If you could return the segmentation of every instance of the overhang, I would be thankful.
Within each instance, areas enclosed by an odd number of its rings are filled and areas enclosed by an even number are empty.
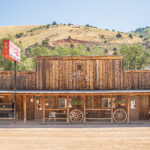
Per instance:
[[[146,90],[142,89],[144,90],[18,90],[15,92],[12,90],[0,90],[0,94],[15,94],[13,93],[20,94],[34,94],[32,95],[41,94],[81,94],[90,95],[90,94],[99,95],[101,94],[108,95],[106,94],[111,95],[109,94],[118,95],[116,94],[130,95],[134,94],[135,96],[135,94],[140,95],[150,95],[150,89],[144,89]]]

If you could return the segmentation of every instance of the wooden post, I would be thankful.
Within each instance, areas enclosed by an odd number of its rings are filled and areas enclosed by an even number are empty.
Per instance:
[[[69,123],[69,100],[70,96],[68,94],[67,96],[67,123]]]
[[[129,96],[127,96],[127,115],[128,113],[127,119],[128,124],[130,121],[130,103]]]
[[[112,94],[111,97],[111,123],[113,123],[113,103]]]
[[[43,96],[43,119],[42,120],[44,124],[45,122],[45,96]]]
[[[26,96],[24,94],[23,98],[24,104],[24,123],[26,123]]]
[[[83,102],[83,116],[84,114],[83,118],[83,122],[86,123],[86,96],[84,94],[83,99],[84,97]]]

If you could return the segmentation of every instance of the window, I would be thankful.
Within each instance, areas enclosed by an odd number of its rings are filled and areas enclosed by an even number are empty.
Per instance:
[[[67,102],[66,98],[59,98],[59,108],[66,108]]]
[[[102,108],[111,108],[111,102],[110,98],[102,98]]]

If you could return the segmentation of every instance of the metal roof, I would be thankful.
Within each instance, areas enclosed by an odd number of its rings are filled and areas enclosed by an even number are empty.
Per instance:
[[[150,89],[144,89],[146,90],[142,89],[144,90],[18,90],[14,93],[19,94],[120,94],[125,93],[123,94],[138,93],[149,93],[150,95]],[[0,90],[0,94],[12,94],[15,92],[12,90]]]

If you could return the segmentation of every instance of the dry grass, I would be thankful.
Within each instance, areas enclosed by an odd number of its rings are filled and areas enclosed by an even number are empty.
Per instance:
[[[17,42],[21,41],[24,48],[37,42],[40,43],[41,43],[42,40],[48,37],[50,40],[50,44],[52,44],[54,40],[55,41],[65,39],[67,39],[70,35],[72,39],[76,39],[85,41],[97,43],[101,46],[105,48],[111,49],[112,48],[117,47],[124,43],[136,43],[141,42],[141,38],[134,36],[133,40],[128,37],[128,34],[122,33],[122,38],[116,38],[116,36],[117,32],[110,31],[88,27],[72,25],[70,26],[65,25],[51,26],[47,29],[43,28],[41,29],[35,30],[31,33],[29,32],[25,32],[27,31],[34,28],[39,27],[39,25],[36,25],[32,26],[10,26],[0,27],[0,38],[4,37],[8,34],[10,34],[14,36],[18,33],[23,32],[27,35],[23,37],[15,40]],[[101,35],[104,35],[104,38],[101,38]],[[106,41],[108,42],[104,44],[104,41]]]
[[[54,129],[56,128],[48,129],[0,129],[0,150],[102,150],[100,149],[107,150],[149,150],[150,148],[150,128],[146,127],[137,127],[123,128],[117,127],[119,128],[100,128],[74,129],[69,128],[67,129]]]

